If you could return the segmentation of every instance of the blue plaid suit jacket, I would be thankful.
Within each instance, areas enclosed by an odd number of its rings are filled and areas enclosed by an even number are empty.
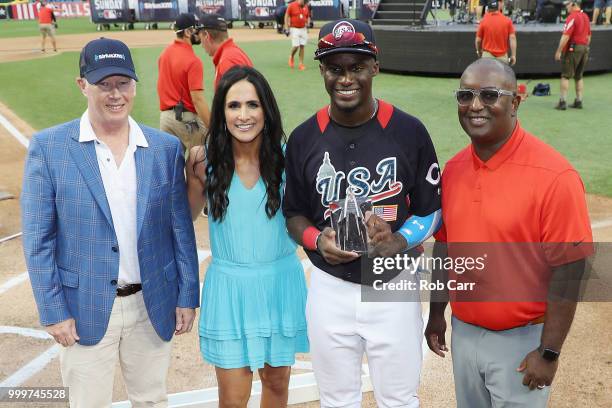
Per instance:
[[[25,167],[21,200],[24,251],[30,278],[42,325],[48,325],[75,318],[80,345],[97,344],[105,334],[116,294],[120,253],[112,248],[118,245],[111,214],[97,162],[94,141],[79,143],[79,119],[39,132],[31,140]],[[175,307],[195,308],[199,306],[199,286],[198,265],[194,231],[187,199],[182,149],[178,139],[157,130],[140,125],[150,146],[136,149],[138,254],[144,298],[149,317],[160,338],[169,342],[175,328]]]

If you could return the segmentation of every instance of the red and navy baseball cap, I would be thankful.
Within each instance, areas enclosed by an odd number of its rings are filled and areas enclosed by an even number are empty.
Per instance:
[[[92,84],[96,84],[106,77],[115,75],[126,76],[138,81],[130,51],[126,44],[118,40],[102,38],[91,41],[85,45],[80,54],[80,76]]]
[[[325,24],[320,30],[319,35],[318,47],[315,53],[315,59],[319,60],[329,55],[340,53],[356,53],[370,55],[377,59],[378,50],[375,44],[374,35],[372,29],[367,23],[358,20],[344,19]]]

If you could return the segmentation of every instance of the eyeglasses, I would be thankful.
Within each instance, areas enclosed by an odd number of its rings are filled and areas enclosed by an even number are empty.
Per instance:
[[[455,91],[455,94],[458,104],[462,106],[469,106],[472,104],[475,97],[479,97],[480,101],[485,105],[490,106],[496,104],[501,95],[510,96],[515,96],[517,92],[494,88],[486,88],[484,89],[459,89]]]
[[[352,33],[352,35],[343,35],[339,38],[335,37],[333,33],[329,33],[318,41],[318,48],[315,52],[316,56],[327,49],[342,47],[367,47],[375,53],[379,53],[376,45],[365,39],[364,33]]]
[[[94,85],[101,91],[110,93],[116,88],[120,92],[125,92],[129,91],[134,83],[133,79],[128,79],[124,80],[120,80],[115,83],[108,81],[102,80]]]

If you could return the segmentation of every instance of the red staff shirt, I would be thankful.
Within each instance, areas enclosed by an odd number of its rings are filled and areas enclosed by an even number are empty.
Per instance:
[[[309,10],[307,5],[300,6],[297,0],[288,5],[286,12],[290,18],[290,27],[301,28],[305,27],[309,16]]]
[[[234,66],[246,66],[251,67],[253,66],[252,62],[245,52],[234,43],[233,39],[229,38],[220,45],[213,57],[213,62],[216,68],[214,85],[216,89],[220,80],[227,70]]]
[[[492,54],[497,57],[507,55],[508,51],[509,36],[515,33],[515,29],[510,19],[498,11],[493,12],[488,12],[482,20],[478,28],[477,35],[482,41],[482,49]]]
[[[52,21],[53,11],[53,6],[48,4],[40,7],[38,11],[38,16],[39,24],[51,24],[53,20]]]
[[[588,45],[591,32],[589,16],[581,10],[571,12],[567,18],[563,30],[563,34],[569,36],[569,39],[566,51],[570,44]]]
[[[196,113],[195,108],[189,91],[194,91],[203,90],[203,66],[202,62],[195,54],[191,45],[175,40],[174,43],[167,47],[160,56],[158,62],[159,73],[157,87],[161,112],[170,109],[176,105],[182,100],[185,108],[191,112]]]

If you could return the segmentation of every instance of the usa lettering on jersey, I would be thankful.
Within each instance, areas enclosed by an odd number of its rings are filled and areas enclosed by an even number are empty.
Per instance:
[[[393,197],[401,193],[403,188],[403,183],[397,180],[397,157],[388,157],[383,159],[378,162],[375,168],[376,174],[372,175],[367,167],[356,167],[348,172],[348,174],[342,171],[337,171],[331,161],[329,152],[325,151],[323,157],[322,162],[318,170],[316,178],[316,189],[320,196],[320,200],[323,207],[327,209],[324,217],[328,218],[330,214],[329,209],[330,205],[340,200],[341,193],[346,191],[349,187],[353,188],[354,194],[358,197],[368,198],[373,204],[388,198]]]

